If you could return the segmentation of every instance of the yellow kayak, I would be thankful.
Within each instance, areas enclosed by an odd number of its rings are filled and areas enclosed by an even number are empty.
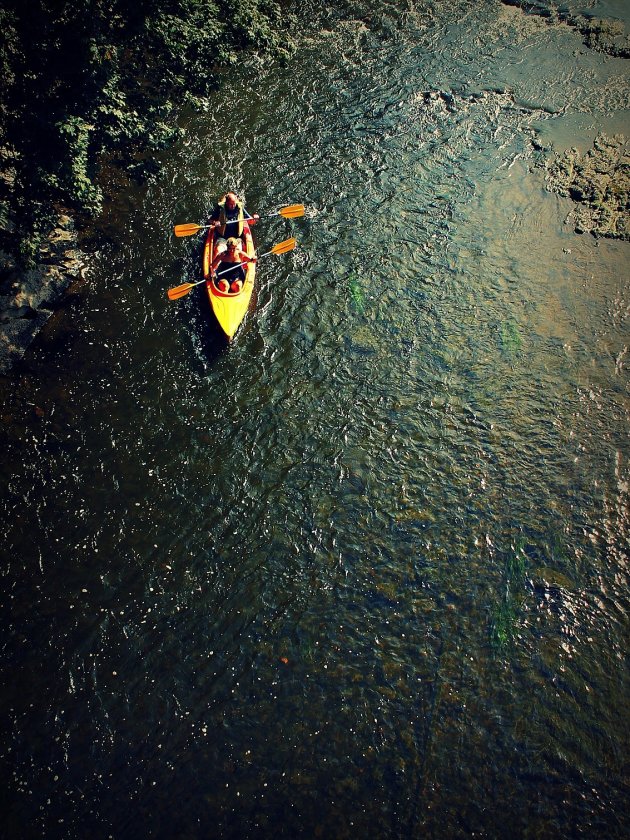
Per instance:
[[[253,291],[255,279],[256,263],[248,263],[244,266],[245,278],[242,289],[237,292],[225,292],[218,289],[210,275],[210,270],[214,256],[214,243],[213,230],[209,229],[204,246],[203,263],[203,271],[211,307],[218,322],[230,342],[244,318],[249,306]],[[245,222],[243,228],[244,251],[249,256],[253,258],[256,254],[249,224]]]

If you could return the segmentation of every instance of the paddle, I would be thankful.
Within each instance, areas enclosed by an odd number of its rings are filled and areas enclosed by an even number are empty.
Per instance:
[[[305,209],[303,204],[296,204],[282,208],[275,213],[269,214],[261,218],[273,216],[281,216],[285,218],[298,218],[304,215]],[[203,226],[192,223],[188,223],[174,226],[174,232],[176,237],[185,237],[193,235],[199,231],[208,229],[213,225],[207,225]],[[252,218],[245,219],[246,222]]]
[[[193,288],[198,285],[207,281],[205,278],[204,279],[193,283],[186,283],[168,290],[167,293],[169,300],[176,300],[185,296]],[[294,249],[298,241],[294,238],[290,238],[279,243],[273,247],[270,251],[260,255],[257,259],[273,254],[281,254],[286,253]],[[217,275],[217,277],[232,270],[237,265],[243,266],[248,263],[243,262],[224,270]]]

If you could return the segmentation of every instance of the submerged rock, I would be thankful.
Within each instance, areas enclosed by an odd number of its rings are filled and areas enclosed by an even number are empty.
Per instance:
[[[615,57],[630,58],[630,39],[625,33],[624,24],[620,21],[590,18],[580,15],[571,19],[569,23],[575,27],[584,38],[584,44],[594,50]]]
[[[546,567],[541,567],[534,570],[531,576],[531,579],[535,589],[544,591],[549,590],[558,592],[563,590],[571,592],[576,588],[575,583],[567,576],[556,570]]]

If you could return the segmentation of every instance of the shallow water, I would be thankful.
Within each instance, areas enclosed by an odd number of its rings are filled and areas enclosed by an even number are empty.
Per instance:
[[[286,837],[621,837],[627,834],[628,311],[628,244],[575,235],[566,220],[572,204],[545,191],[543,162],[553,148],[588,147],[599,129],[628,131],[628,62],[588,50],[573,29],[498,3],[459,3],[399,11],[387,4],[358,3],[354,19],[323,21],[286,68],[263,62],[234,72],[233,90],[243,92],[235,119],[232,90],[218,94],[207,114],[188,118],[189,141],[165,155],[163,176],[147,188],[122,192],[101,223],[108,242],[93,258],[88,289],[50,325],[3,410],[7,441],[4,451],[3,748],[7,836]],[[198,276],[199,241],[174,239],[172,223],[202,220],[214,197],[230,185],[245,193],[249,208],[262,214],[296,201],[308,205],[304,220],[266,219],[255,228],[260,251],[293,234],[300,248],[260,261],[256,302],[229,350],[221,343],[199,292],[171,304],[165,289]]]

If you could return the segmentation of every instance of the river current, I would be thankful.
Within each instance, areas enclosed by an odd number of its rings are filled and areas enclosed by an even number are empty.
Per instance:
[[[203,114],[186,117],[186,142],[163,154],[163,171],[148,187],[120,189],[103,217],[85,288],[51,322],[8,394],[3,410],[2,741],[4,837],[241,838],[249,837],[620,838],[628,835],[628,315],[630,311],[629,243],[574,233],[572,201],[546,191],[544,161],[572,145],[586,152],[599,132],[630,134],[628,61],[591,50],[572,25],[496,2],[377,3],[355,3],[353,17],[319,16],[286,66],[254,59],[237,68]],[[260,254],[291,235],[299,241],[294,252],[259,260],[255,303],[229,349],[222,342],[199,287],[177,303],[167,300],[166,289],[199,276],[200,238],[175,239],[172,224],[203,221],[217,195],[233,187],[263,216],[293,202],[307,205],[303,219],[263,218],[253,230]],[[573,12],[628,19],[625,3],[573,4]]]

